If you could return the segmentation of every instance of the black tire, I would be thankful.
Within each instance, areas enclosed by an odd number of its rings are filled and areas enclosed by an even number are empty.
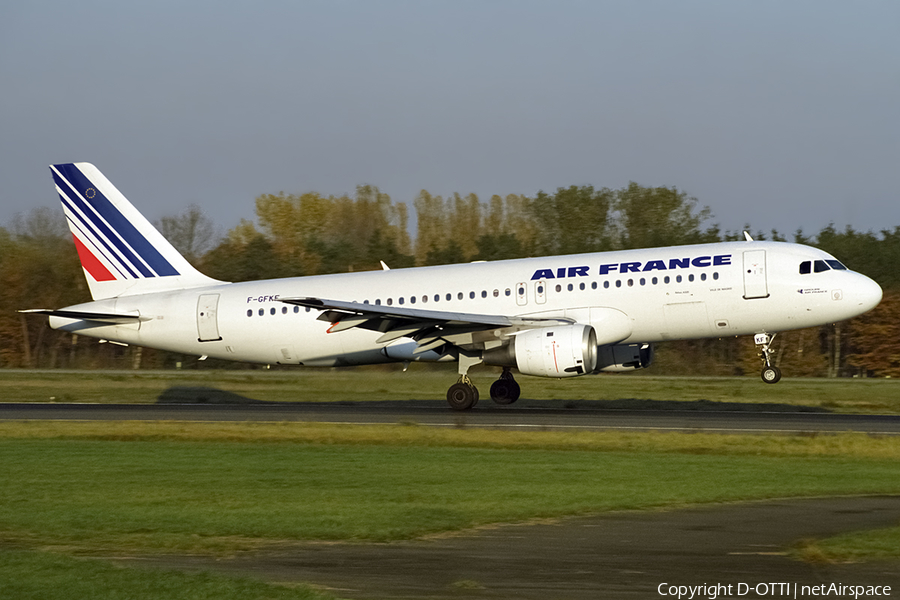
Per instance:
[[[768,366],[763,369],[761,373],[761,378],[765,383],[772,384],[776,383],[780,380],[782,376],[782,372],[778,367],[772,366]]]
[[[447,393],[447,399],[448,403],[452,409],[461,411],[470,409],[476,405],[478,400],[478,392],[476,387],[463,383],[456,383],[450,387]]]
[[[517,401],[520,396],[520,387],[518,383],[511,378],[505,379],[501,378],[493,383],[490,389],[490,395],[492,400],[496,403],[502,405],[508,405]]]

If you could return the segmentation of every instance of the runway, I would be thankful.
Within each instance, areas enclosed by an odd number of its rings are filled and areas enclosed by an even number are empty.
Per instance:
[[[548,429],[563,430],[677,431],[688,432],[762,434],[788,434],[856,432],[878,435],[900,435],[900,415],[856,415],[821,412],[791,412],[785,408],[777,410],[760,410],[748,404],[734,410],[714,410],[714,406],[691,406],[695,410],[643,410],[603,408],[601,402],[523,401],[513,406],[498,407],[487,401],[467,412],[454,412],[442,401],[411,401],[382,402],[292,403],[236,403],[70,404],[0,403],[0,420],[106,421],[110,420],[165,421],[186,421],[279,422],[283,421],[370,424],[414,423],[425,426],[446,427],[471,427],[534,430]]]

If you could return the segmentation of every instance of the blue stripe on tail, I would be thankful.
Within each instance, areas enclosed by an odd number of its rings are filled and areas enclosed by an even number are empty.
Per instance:
[[[70,187],[77,193],[72,195],[72,200],[82,211],[91,222],[90,225],[99,230],[115,245],[119,252],[139,270],[144,277],[165,276],[176,276],[180,274],[159,252],[74,164],[54,165],[67,182],[56,181],[62,190]],[[87,204],[91,207],[112,227],[112,231],[86,207],[82,197],[87,199]],[[88,189],[93,190],[93,197],[88,198]],[[131,248],[139,255],[140,260],[132,253]],[[149,271],[143,263],[149,266],[155,273]],[[120,241],[125,241],[131,249]],[[120,261],[126,267],[125,261]],[[53,178],[58,179],[55,173]]]

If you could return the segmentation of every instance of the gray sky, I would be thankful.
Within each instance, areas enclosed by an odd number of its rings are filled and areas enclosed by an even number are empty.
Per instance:
[[[410,202],[423,187],[432,193],[527,194],[573,185],[619,188],[628,184],[677,186],[710,207],[723,229],[737,229],[749,222],[754,229],[817,232],[828,223],[875,231],[900,225],[900,8],[899,2],[721,2],[424,1],[142,2],[5,2],[0,21],[0,224],[37,206],[58,206],[47,165],[56,162],[92,161],[152,220],[179,213],[194,202],[225,229],[253,216],[253,198],[267,192],[351,194],[357,184],[372,183],[396,200]]]

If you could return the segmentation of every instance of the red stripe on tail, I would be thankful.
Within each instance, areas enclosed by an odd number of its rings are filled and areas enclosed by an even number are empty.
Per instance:
[[[73,235],[78,254],[83,267],[95,281],[111,281],[117,279],[76,236]]]

